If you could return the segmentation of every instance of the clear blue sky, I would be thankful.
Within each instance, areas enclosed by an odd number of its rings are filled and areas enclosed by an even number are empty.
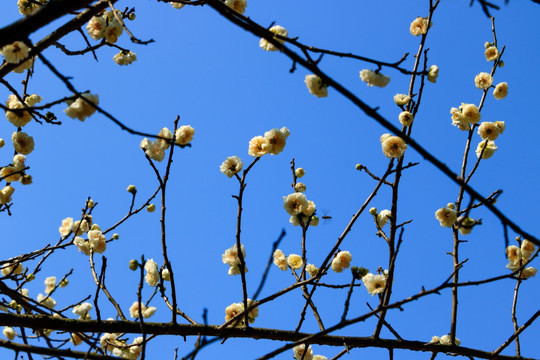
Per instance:
[[[376,174],[382,174],[388,163],[380,148],[379,136],[387,132],[332,89],[323,100],[310,95],[304,84],[305,69],[289,73],[292,63],[280,53],[260,50],[257,38],[228,22],[209,7],[186,7],[178,11],[166,4],[143,1],[135,3],[137,18],[128,25],[137,38],[157,40],[148,46],[131,44],[125,33],[117,43],[137,53],[138,61],[123,68],[111,61],[117,49],[103,48],[97,52],[99,63],[90,56],[68,57],[52,46],[43,54],[73,80],[77,89],[99,94],[101,106],[133,129],[157,134],[162,127],[172,128],[175,116],[196,129],[192,147],[176,151],[168,193],[168,246],[177,279],[180,308],[199,322],[206,306],[211,325],[223,322],[225,306],[241,300],[240,278],[228,276],[220,255],[234,243],[237,182],[218,172],[224,158],[237,154],[246,165],[252,161],[247,152],[249,139],[273,128],[288,127],[291,133],[283,154],[263,157],[247,177],[242,235],[247,253],[249,294],[254,293],[273,243],[283,227],[288,233],[280,248],[286,253],[300,253],[300,229],[290,225],[281,198],[291,192],[290,160],[305,169],[306,196],[316,203],[319,215],[326,210],[334,219],[308,231],[308,252],[311,263],[320,263],[375,184],[369,176],[354,169],[361,162]],[[93,220],[106,230],[126,213],[131,199],[125,188],[130,184],[137,185],[139,204],[157,188],[157,180],[138,146],[142,138],[128,134],[98,113],[82,123],[64,116],[64,105],[53,108],[63,126],[28,124],[24,130],[35,138],[36,150],[26,159],[35,183],[25,187],[16,184],[12,217],[1,216],[5,259],[58,241],[58,227],[64,217],[78,217],[88,195],[97,203]],[[493,157],[482,163],[471,185],[486,195],[500,188],[504,190],[496,206],[533,234],[538,234],[537,205],[539,201],[537,141],[540,125],[537,114],[538,46],[540,4],[515,0],[495,13],[499,48],[506,44],[505,66],[496,72],[495,83],[506,81],[510,87],[508,98],[498,101],[488,94],[481,121],[506,121],[506,131],[496,142],[499,148]],[[492,41],[490,21],[477,5],[469,9],[467,1],[443,1],[435,14],[427,43],[429,64],[437,64],[441,72],[436,84],[428,83],[412,136],[455,171],[459,170],[466,134],[451,126],[449,108],[480,101],[481,91],[474,87],[474,75],[492,68],[484,56],[484,41]],[[265,27],[275,22],[306,44],[392,61],[417,50],[420,39],[410,35],[409,24],[418,16],[427,16],[428,1],[387,1],[375,2],[304,0],[248,1],[247,15]],[[434,217],[435,210],[457,199],[457,186],[411,150],[406,153],[406,159],[421,164],[405,172],[401,187],[399,222],[410,220],[397,265],[393,297],[394,301],[440,284],[452,271],[452,236]],[[510,314],[515,280],[461,290],[457,338],[466,346],[492,351],[508,338],[513,330]],[[143,255],[161,264],[159,213],[143,212],[117,229],[121,241],[109,244],[107,285],[126,311],[136,298],[138,275],[127,268],[129,260]],[[469,258],[461,273],[463,282],[507,273],[501,224],[483,208],[471,214],[483,220],[461,247],[461,259]],[[395,93],[407,93],[409,78],[389,68],[381,71],[393,79],[386,88],[368,88],[358,77],[359,70],[375,68],[371,64],[326,56],[319,66],[394,123],[400,111],[391,100]],[[403,338],[424,341],[450,332],[450,290],[405,306],[403,312],[391,311],[387,319]],[[56,291],[57,309],[95,293],[86,257],[71,247],[53,255],[35,281],[28,286],[32,297],[43,291],[45,276],[60,277],[74,268],[69,287]],[[368,267],[372,273],[388,264],[386,245],[377,235],[371,216],[365,213],[341,247],[353,254],[353,265]],[[261,308],[254,326],[294,329],[304,299],[297,291]],[[230,358],[253,359],[281,345],[273,342],[230,339],[224,344],[202,350],[198,359]],[[38,62],[28,90],[50,101],[70,94],[66,87]],[[315,301],[327,326],[338,322],[347,292],[320,290]],[[194,339],[168,338],[150,343],[148,359],[172,358],[175,346],[182,355],[191,350]],[[537,310],[538,278],[521,285],[518,318],[521,324]],[[351,316],[364,313],[378,302],[361,287],[353,294]],[[263,297],[294,282],[292,276],[273,267]],[[522,338],[522,356],[537,357],[540,349],[536,336],[540,328],[536,323]],[[0,152],[4,164],[11,162],[11,123],[0,121],[0,136],[8,143]],[[0,3],[1,27],[19,18],[15,0]],[[338,332],[347,335],[370,336],[375,322],[371,320]],[[387,351],[355,349],[349,358],[386,357]],[[371,204],[381,210],[390,207],[390,192],[385,188]],[[81,36],[75,33],[60,41],[74,51],[85,46]],[[168,321],[169,315],[157,297],[152,304],[159,308],[152,321]],[[327,282],[345,284],[351,280],[348,272],[327,275]],[[396,352],[396,359],[430,358],[428,353]],[[342,349],[314,347],[315,353],[331,358]],[[23,75],[11,74],[6,77],[20,92]],[[309,315],[304,331],[317,330],[313,317]],[[49,27],[31,37],[34,43],[53,29]],[[102,316],[114,316],[112,308],[103,303]],[[8,89],[1,87],[0,99],[8,100]],[[116,7],[133,6],[134,2],[120,1]],[[403,65],[412,69],[412,54]],[[277,358],[291,359],[290,351]],[[514,354],[513,344],[504,353]]]

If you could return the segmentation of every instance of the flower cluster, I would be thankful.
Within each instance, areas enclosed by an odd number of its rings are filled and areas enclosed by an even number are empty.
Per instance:
[[[332,270],[338,273],[341,273],[344,269],[349,268],[350,264],[352,260],[352,256],[349,251],[340,251],[334,258],[332,261],[331,266]]]
[[[226,322],[232,319],[244,311],[244,305],[241,301],[240,303],[234,303],[228,306],[225,310],[225,320]],[[248,311],[248,322],[253,323],[259,314],[259,310],[257,306]],[[244,325],[244,317],[243,315],[232,324],[234,326]],[[247,302],[248,307],[250,307],[256,303],[253,299],[248,299]]]
[[[459,130],[465,131],[470,129],[470,124],[475,124],[479,122],[481,117],[480,112],[476,105],[472,104],[462,103],[458,108],[452,107],[450,111],[452,118],[452,125],[457,126]]]
[[[509,261],[509,262],[506,266],[509,270],[513,271],[517,270],[530,259],[536,247],[530,240],[524,239],[521,243],[520,247],[513,245],[506,247],[506,255]],[[521,272],[517,274],[523,279],[535,276],[537,269],[533,267],[525,267]]]
[[[143,318],[148,318],[152,316],[156,311],[157,309],[154,307],[146,307],[145,304],[141,303],[139,308],[139,302],[135,301],[129,309],[130,317],[133,318],[139,318],[142,313]]]
[[[66,115],[73,119],[77,118],[81,121],[83,121],[88,117],[95,113],[96,107],[99,103],[99,97],[97,94],[83,93],[75,100],[71,100],[67,101],[68,107],[64,111]]]
[[[47,3],[47,0],[18,0],[17,5],[18,5],[18,9],[21,14],[26,16],[31,14],[42,7],[43,5]]]
[[[230,275],[237,275],[241,273],[240,268],[241,262],[238,251],[238,247],[235,243],[231,248],[227,249],[222,256],[222,262],[230,266],[228,273]],[[245,259],[246,255],[245,249],[243,243],[241,246],[242,257]],[[249,270],[245,267],[245,273]]]
[[[371,273],[366,274],[362,278],[363,283],[367,290],[369,294],[373,295],[382,293],[386,286],[386,280],[388,275],[388,271],[386,269],[383,274],[379,274],[375,275]]]
[[[120,52],[113,56],[113,61],[119,65],[128,65],[132,63],[137,60],[137,57],[135,53],[131,51],[125,50],[120,51]]]
[[[119,17],[122,16],[121,12],[117,12],[116,16],[112,11],[106,11],[100,16],[94,16],[88,23],[86,27],[88,33],[94,40],[98,40],[104,38],[107,42],[112,43],[116,43],[119,37],[123,32],[123,28],[122,24],[118,21],[117,16]]]
[[[257,136],[251,139],[249,143],[249,147],[248,154],[254,157],[260,157],[264,155],[269,153],[273,155],[276,155],[282,152],[286,144],[286,140],[290,134],[289,130],[285,126],[280,129],[275,128],[265,132],[264,136]]]
[[[390,77],[386,76],[379,72],[366,69],[360,71],[360,79],[364,82],[366,82],[367,86],[372,87],[372,86],[381,87],[381,88],[387,86],[390,81]]]
[[[142,351],[143,337],[138,337],[133,340],[132,344],[128,345],[126,341],[118,339],[120,335],[118,334],[105,333],[100,339],[100,344],[103,350],[108,351],[112,351],[113,355],[123,359],[135,360],[138,359]]]
[[[390,134],[386,133],[380,136],[380,140],[382,148],[383,153],[386,157],[391,158],[398,158],[402,157],[404,153],[407,148],[407,145],[403,139],[397,136],[393,136]]]
[[[440,337],[438,336],[433,336],[431,340],[430,339],[430,343],[435,344],[445,345],[447,346],[452,345],[451,336],[449,335],[444,335]],[[457,338],[455,338],[455,345],[460,345],[461,343],[461,341]]]
[[[86,255],[90,255],[91,252],[102,253],[105,251],[107,246],[106,239],[101,230],[98,224],[92,224],[92,218],[90,215],[86,215],[82,221],[72,222],[72,218],[67,218],[62,221],[62,225],[59,227],[59,231],[63,238],[73,231],[77,235],[73,242],[78,248],[82,252]],[[86,232],[87,238],[86,240],[78,235],[82,235]]]
[[[283,197],[284,204],[284,208],[290,216],[289,222],[295,226],[301,225],[303,226],[308,225],[308,220],[310,226],[318,226],[319,218],[314,215],[316,208],[316,204],[312,201],[308,201],[304,193],[298,191],[299,190],[305,190],[305,184],[304,187],[299,187],[299,189],[295,189],[297,192],[291,194]]]
[[[0,177],[7,182],[13,182],[18,181],[22,183],[23,185],[27,185],[31,183],[32,179],[31,175],[25,174],[24,170],[26,157],[21,154],[16,154],[13,158],[12,165],[2,167],[0,170]],[[11,201],[9,199],[14,190],[11,186],[7,186],[0,192],[0,200],[4,196],[6,202],[0,201],[0,203],[4,203]]]
[[[305,76],[305,83],[310,93],[315,96],[320,98],[323,97],[327,97],[328,95],[327,85],[325,85],[320,77],[316,75],[312,74]]]
[[[146,271],[145,280],[149,286],[154,287],[160,282],[160,273],[157,265],[153,259],[149,259],[145,264],[144,267]]]
[[[29,111],[21,110],[27,107],[31,107],[42,100],[41,96],[34,94],[29,96],[24,100],[24,104],[18,99],[16,95],[10,94],[6,103],[6,107],[12,110],[19,110],[17,111],[11,111],[7,110],[5,114],[6,118],[16,127],[23,127],[31,121],[32,117]]]
[[[259,45],[263,50],[268,51],[276,51],[279,49],[263,37],[262,39],[261,37],[259,44]],[[283,37],[287,37],[288,35],[288,31],[283,27],[279,25],[275,25],[270,28],[269,31],[279,36]],[[284,39],[279,39],[281,38],[274,37],[274,40],[281,44],[284,44]]]
[[[161,138],[151,141],[147,138],[145,138],[141,141],[140,146],[145,152],[147,156],[156,161],[161,162],[165,156],[165,151],[170,147],[170,143],[173,139],[173,134],[169,129],[165,127],[160,132],[158,135]],[[184,146],[188,145],[193,139],[195,131],[190,125],[185,125],[180,127],[175,131],[174,140],[177,145]]]
[[[79,319],[89,319],[90,317],[88,313],[92,308],[92,307],[91,303],[85,302],[74,307],[72,311],[75,315],[79,316]]]
[[[437,220],[439,220],[441,226],[450,228],[454,225],[457,219],[457,215],[455,209],[455,205],[452,203],[448,203],[446,207],[438,209],[435,213],[435,216]]]

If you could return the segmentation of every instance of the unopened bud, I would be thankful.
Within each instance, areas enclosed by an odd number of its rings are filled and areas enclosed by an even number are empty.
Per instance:
[[[156,207],[155,204],[149,204],[146,209],[147,211],[151,213],[155,211]]]
[[[134,259],[130,260],[129,264],[129,268],[133,271],[137,270],[137,269],[139,265],[138,261]]]
[[[114,233],[112,237],[112,239],[117,240],[119,239],[119,234],[118,233]]]
[[[28,274],[26,277],[26,281],[29,282],[35,279],[35,275],[32,273]]]
[[[301,178],[305,175],[305,172],[303,168],[297,168],[295,171],[295,173],[296,177]]]
[[[369,213],[372,215],[377,215],[378,213],[377,209],[375,207],[371,207],[373,208],[370,208]]]
[[[130,185],[127,187],[127,191],[133,194],[136,194],[137,190],[135,186],[134,185]]]

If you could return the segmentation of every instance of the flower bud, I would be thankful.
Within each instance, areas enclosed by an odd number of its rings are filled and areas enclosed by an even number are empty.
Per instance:
[[[372,215],[377,215],[378,213],[377,209],[375,207],[371,207],[373,208],[370,208],[369,213]]]
[[[131,12],[128,16],[128,19],[132,21],[135,20],[136,16],[136,14],[132,12],[132,14]]]
[[[300,182],[296,184],[295,187],[294,186],[296,192],[298,192],[302,193],[306,191],[306,185],[304,183]]]
[[[137,190],[135,186],[134,185],[130,185],[127,187],[127,191],[133,194],[136,194]]]
[[[112,239],[117,240],[119,239],[119,234],[115,233],[114,233],[112,237]]]
[[[147,211],[151,213],[155,211],[156,207],[155,204],[149,204],[146,209]]]
[[[295,173],[296,177],[301,178],[305,175],[305,173],[304,169],[300,167],[295,170]]]
[[[130,260],[129,264],[129,268],[133,271],[137,270],[137,269],[139,265],[138,261],[134,259]]]
[[[26,277],[26,281],[29,282],[35,279],[35,275],[32,273],[28,274]]]

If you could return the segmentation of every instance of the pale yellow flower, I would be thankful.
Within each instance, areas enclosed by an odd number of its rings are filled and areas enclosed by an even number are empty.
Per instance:
[[[99,97],[97,94],[83,93],[74,101],[68,101],[68,107],[64,111],[67,116],[73,119],[77,118],[81,121],[84,121],[88,117],[95,113],[96,108],[90,104],[97,106],[99,103]]]
[[[29,15],[41,8],[41,6],[47,3],[47,0],[18,0],[17,4],[19,12],[23,15]]]
[[[302,268],[304,264],[301,256],[296,254],[290,254],[287,258],[287,263],[291,269],[297,270]]]
[[[160,162],[164,159],[165,155],[164,149],[161,147],[157,141],[158,140],[150,142],[147,138],[145,138],[140,142],[140,147],[144,150],[146,155],[152,159],[157,161]]]
[[[349,268],[350,264],[352,260],[352,256],[349,251],[340,251],[334,258],[332,261],[331,266],[332,270],[338,273],[342,272],[344,269]]]
[[[372,86],[381,87],[381,88],[387,86],[390,81],[390,77],[386,76],[381,73],[366,69],[360,71],[360,79],[365,82],[366,82],[367,86],[372,87]]]
[[[34,138],[23,132],[14,132],[12,135],[12,141],[16,152],[21,154],[26,155],[30,154],[34,149],[35,144],[33,139]]]
[[[411,23],[410,28],[410,33],[414,36],[418,36],[426,34],[428,29],[431,25],[432,24],[428,24],[428,18],[418,17]]]
[[[508,85],[506,82],[502,82],[498,84],[497,84],[494,90],[493,91],[493,96],[496,98],[494,99],[500,100],[506,97],[508,93]]]
[[[123,50],[113,56],[113,61],[119,65],[128,65],[132,63],[137,60],[137,57],[135,53],[131,51],[125,51]]]
[[[14,339],[16,336],[17,335],[13,328],[6,326],[3,329],[3,335],[9,340],[14,340]]]
[[[0,204],[6,204],[12,201],[12,195],[15,190],[12,186],[8,185],[1,190],[0,191]]]
[[[499,129],[494,123],[488,122],[482,122],[478,128],[478,135],[484,140],[489,140],[493,141],[498,138],[499,133]]]
[[[308,89],[311,94],[320,98],[323,97],[327,97],[328,93],[327,86],[323,83],[321,78],[319,76],[312,74],[305,76],[305,83]]]
[[[293,348],[293,356],[295,360],[313,360],[313,352],[311,346],[309,345],[306,351],[306,346],[305,344],[301,344],[296,346]]]
[[[486,49],[485,50],[485,56],[487,61],[494,61],[498,59],[499,53],[498,49],[494,46],[491,46]]]
[[[289,215],[297,215],[304,212],[308,207],[308,202],[304,194],[295,192],[295,193],[283,197],[284,204],[284,208]]]
[[[11,44],[5,45],[0,51],[4,57],[6,62],[13,64],[17,64],[21,63],[21,61],[26,59],[29,55],[30,49],[24,42],[20,41],[16,41]]]
[[[109,21],[104,33],[103,36],[107,42],[112,43],[116,43],[118,39],[118,38],[123,32],[123,28],[121,24],[113,17],[113,19]]]
[[[232,9],[241,14],[243,14],[244,13],[247,6],[247,0],[225,0],[225,5],[229,6]]]
[[[241,171],[243,167],[243,163],[239,157],[237,156],[233,156],[229,157],[222,163],[219,170],[229,178]]]
[[[244,311],[244,308],[243,303],[234,303],[230,305],[225,309],[225,320],[226,322],[232,319],[236,316]],[[233,323],[232,326],[237,326],[244,322],[240,319],[239,319]]]
[[[169,3],[173,6],[172,7],[176,9],[180,9],[184,7],[184,4],[180,3],[171,2]]]
[[[269,147],[268,153],[274,155],[278,154],[282,152],[286,144],[286,140],[289,134],[290,134],[287,128],[278,129],[276,128],[266,132],[265,131],[264,138],[268,139]],[[251,145],[250,148],[251,150]]]
[[[480,89],[487,89],[492,85],[493,81],[493,79],[491,75],[485,72],[482,72],[475,76],[475,86]]]
[[[100,16],[94,16],[88,23],[86,27],[87,30],[89,35],[95,40],[97,40],[103,38],[105,34],[105,30],[107,26],[106,24],[106,20],[104,17]]]
[[[412,123],[414,119],[414,116],[408,111],[404,111],[399,114],[399,119],[400,123],[404,126],[410,126]]]
[[[477,157],[483,156],[482,157],[482,159],[487,159],[491,157],[498,148],[497,147],[493,141],[485,140],[484,140],[479,143],[475,152],[476,152]]]
[[[250,140],[248,154],[251,156],[256,157],[260,157],[266,154],[270,151],[271,147],[271,145],[268,139],[262,136],[256,136]]]
[[[259,45],[263,50],[270,51],[276,51],[279,49],[263,37],[262,39],[261,37],[259,44]],[[270,28],[269,31],[275,34],[283,37],[287,37],[288,35],[288,31],[283,27],[279,25],[275,25]],[[278,43],[283,44],[285,40],[274,37],[274,38]]]
[[[438,79],[439,67],[436,65],[431,65],[429,69],[428,76],[428,80],[429,82],[436,83],[437,77]]]
[[[176,144],[181,145],[186,145],[190,143],[193,140],[195,132],[194,128],[189,125],[184,125],[182,126],[176,130],[175,134],[175,138]]]
[[[319,268],[312,264],[308,264],[306,267],[306,270],[311,277],[315,277],[318,273],[319,272]]]
[[[404,94],[400,94],[398,93],[393,98],[395,103],[399,106],[403,106],[409,103],[411,99],[408,95]]]
[[[382,293],[384,291],[386,284],[386,276],[384,275],[375,275],[371,273],[369,273],[361,278],[369,294],[373,295]]]
[[[449,228],[453,226],[457,219],[457,215],[454,209],[447,207],[446,207],[438,209],[435,213],[435,218],[439,221],[441,226],[443,227],[447,227]]]
[[[147,261],[146,262],[144,267],[146,271],[145,280],[149,286],[155,287],[159,282],[160,280],[159,274],[160,274],[157,264],[151,259]]]
[[[398,158],[402,157],[404,153],[407,148],[407,145],[403,139],[399,137],[390,135],[390,136],[384,138],[384,141],[381,141],[382,149],[384,155],[389,158]]]

